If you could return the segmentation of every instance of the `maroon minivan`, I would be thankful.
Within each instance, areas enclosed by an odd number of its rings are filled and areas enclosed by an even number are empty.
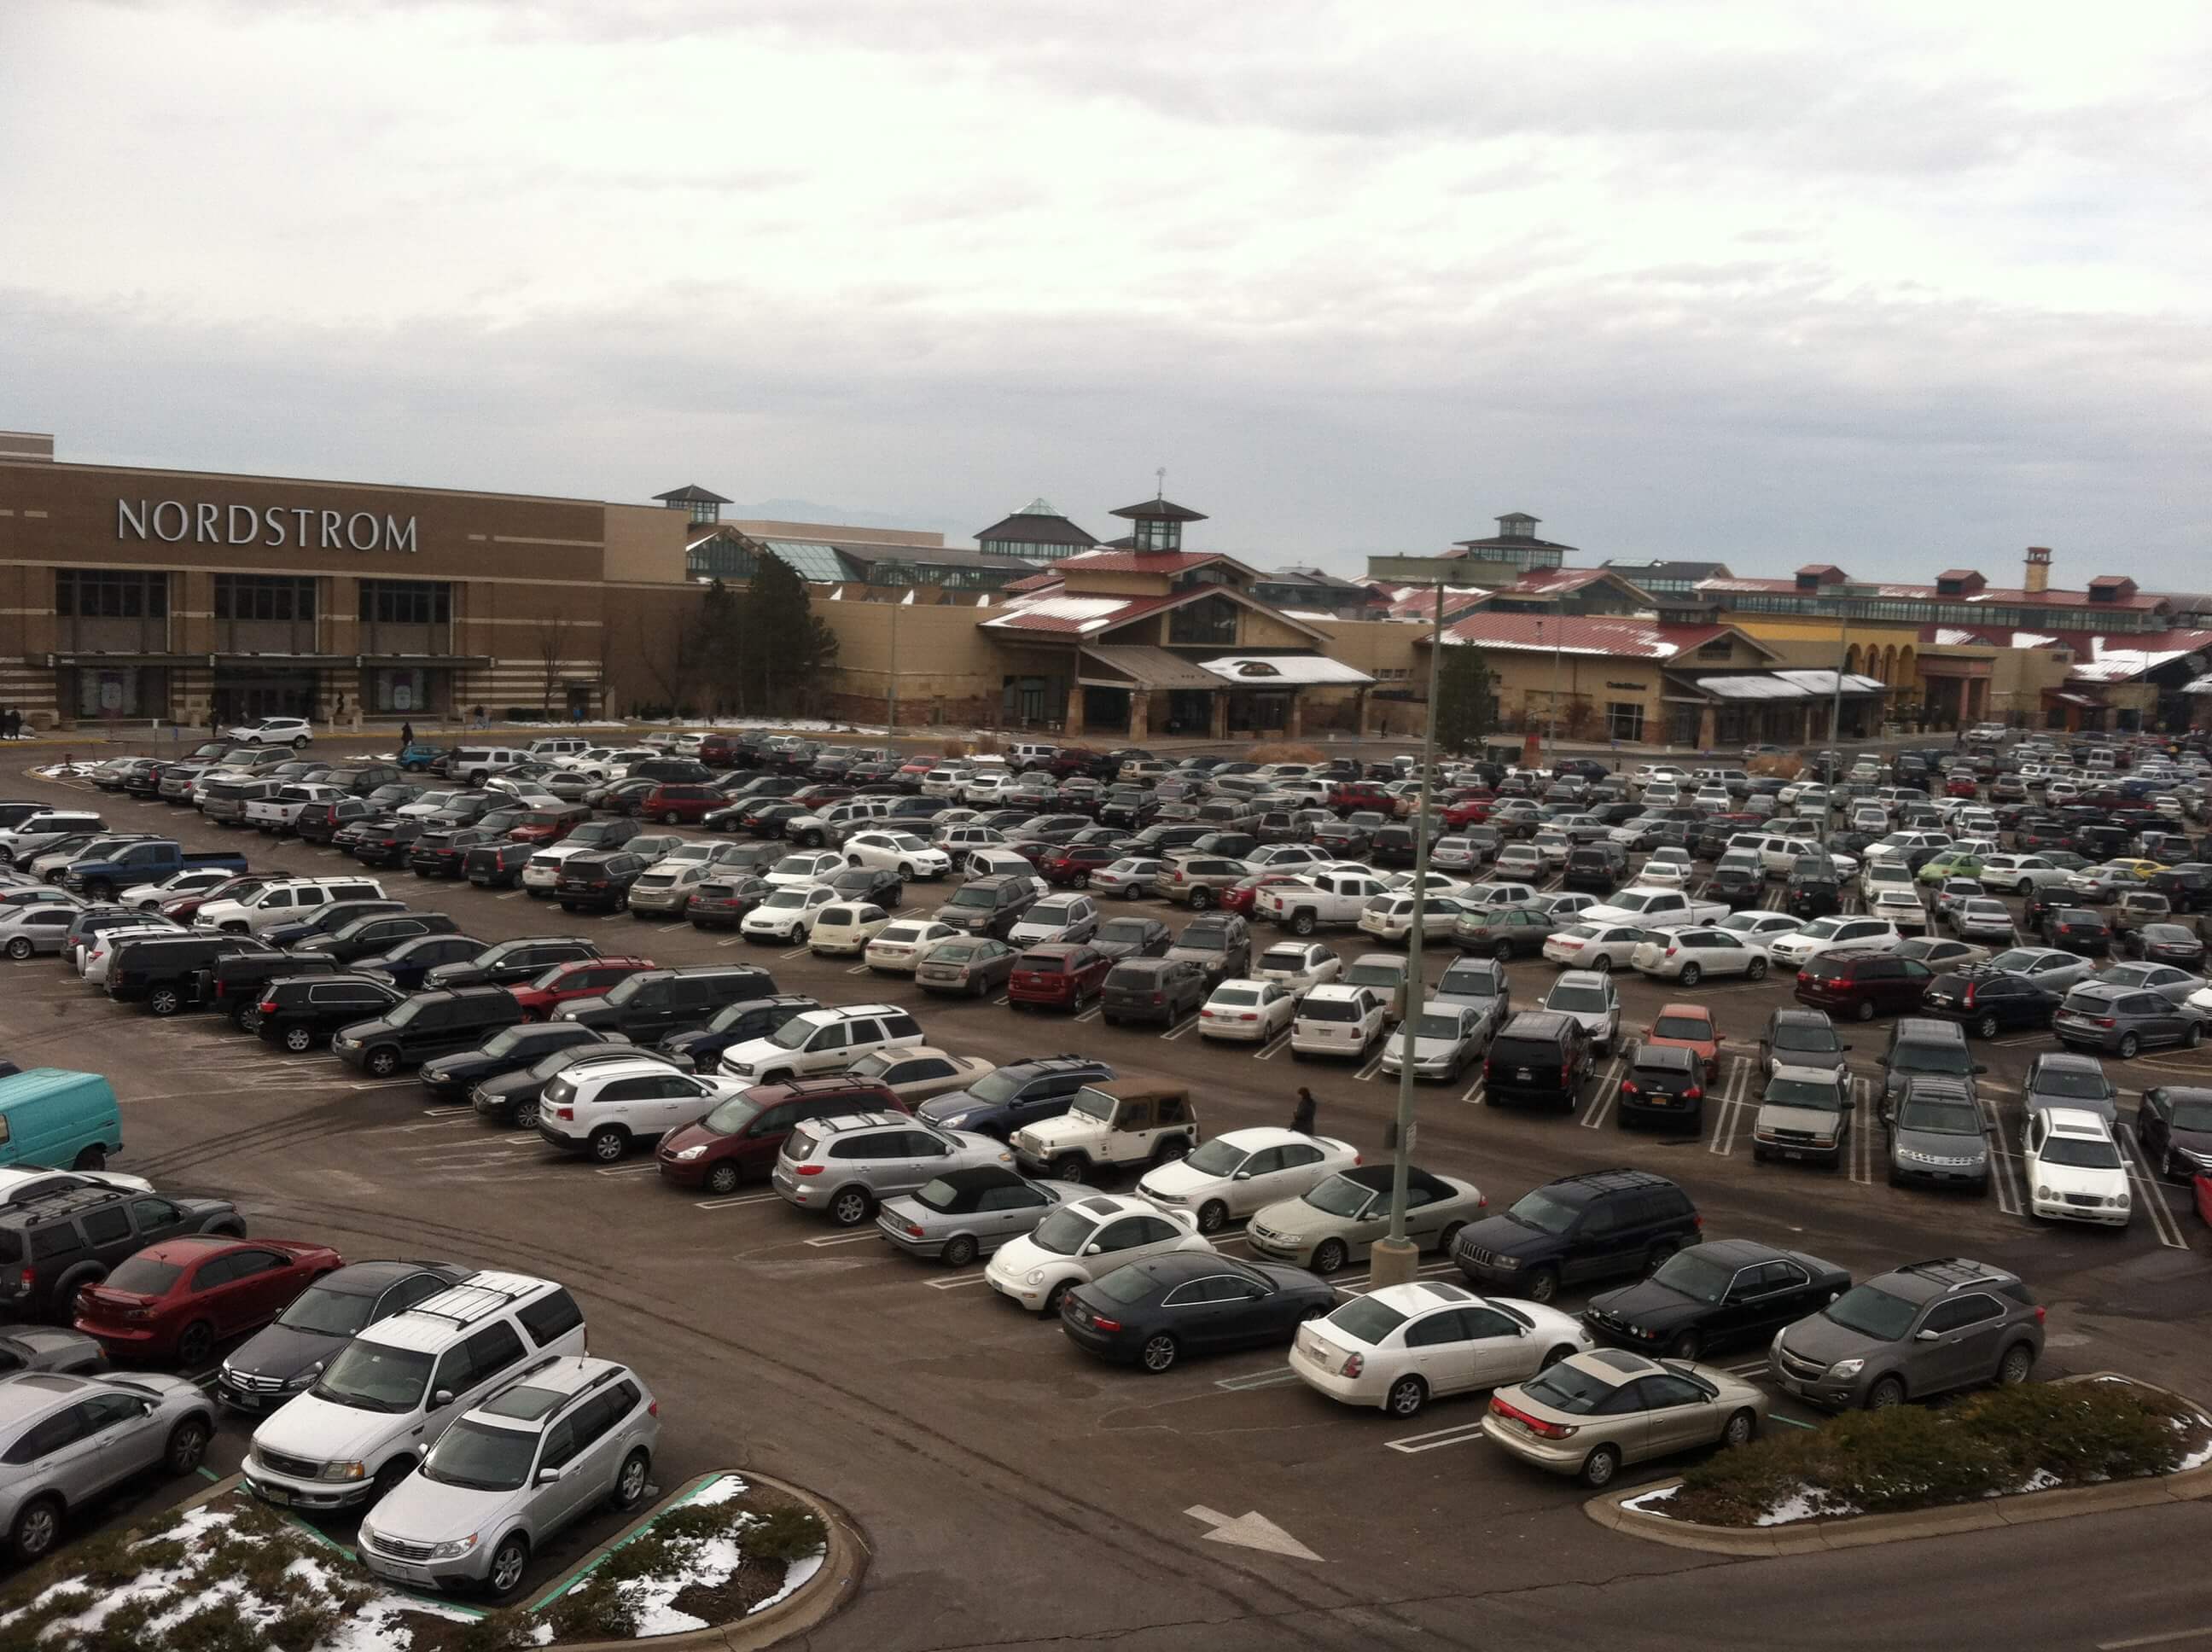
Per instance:
[[[860,1112],[911,1112],[910,1106],[883,1084],[841,1075],[752,1086],[719,1104],[701,1121],[664,1135],[655,1152],[659,1176],[671,1186],[720,1195],[732,1192],[745,1180],[764,1180],[771,1174],[786,1138],[798,1122]]]
[[[696,823],[710,811],[727,805],[729,798],[708,784],[663,782],[641,800],[637,811],[641,818],[661,821],[665,824]]]
[[[1917,1011],[1934,973],[1919,961],[1864,949],[1842,948],[1817,956],[1802,969],[1796,981],[1795,997],[1802,1003],[1866,1021],[1878,1015]]]

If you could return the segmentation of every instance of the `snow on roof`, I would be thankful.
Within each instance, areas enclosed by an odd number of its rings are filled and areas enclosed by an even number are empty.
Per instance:
[[[1348,665],[1316,653],[1225,656],[1199,662],[1200,668],[1227,681],[1265,685],[1275,683],[1304,685],[1352,685],[1370,683],[1376,679]]]
[[[1113,619],[1138,604],[1123,597],[1076,597],[1055,595],[1011,604],[1012,611],[982,623],[989,629],[1063,632],[1090,635],[1107,628]]]

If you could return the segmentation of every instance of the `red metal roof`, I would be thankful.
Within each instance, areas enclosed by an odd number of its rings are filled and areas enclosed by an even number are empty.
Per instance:
[[[1226,563],[1243,569],[1244,565],[1218,553],[1146,551],[1101,550],[1077,553],[1057,561],[1056,568],[1176,574],[1218,563]]]

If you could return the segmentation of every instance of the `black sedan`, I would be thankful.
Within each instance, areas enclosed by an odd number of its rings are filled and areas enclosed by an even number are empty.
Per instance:
[[[420,1080],[435,1094],[465,1093],[485,1080],[532,1066],[547,1054],[580,1045],[609,1042],[605,1035],[577,1022],[524,1023],[502,1029],[478,1048],[432,1059],[418,1069]]]
[[[1132,916],[1113,918],[1102,926],[1090,943],[1096,951],[1116,961],[1127,958],[1149,958],[1163,957],[1173,942],[1173,933],[1163,921],[1151,918]]]
[[[1585,1327],[1598,1340],[1643,1353],[1692,1360],[1723,1345],[1764,1343],[1780,1328],[1821,1309],[1852,1285],[1848,1272],[1814,1257],[1748,1240],[1717,1240],[1677,1252],[1644,1280],[1593,1297],[1583,1316]]]
[[[1925,989],[1918,1013],[1962,1023],[1973,1036],[1988,1038],[2011,1029],[2049,1028],[2063,996],[2024,975],[1978,966],[1936,977]]]
[[[1149,1374],[1165,1373],[1182,1355],[1291,1342],[1301,1322],[1327,1314],[1338,1302],[1335,1288],[1310,1272],[1287,1266],[1246,1263],[1207,1252],[1176,1252],[1132,1263],[1065,1292],[1061,1325],[1070,1341],[1103,1359],[1137,1365]]]
[[[887,910],[896,910],[902,901],[905,885],[894,869],[854,866],[834,875],[828,882],[840,900],[878,905]]]
[[[2110,953],[2112,931],[2108,921],[2094,909],[2080,907],[2063,907],[2054,911],[2045,923],[2045,936],[2048,945],[2081,956],[2101,957]]]
[[[2166,1176],[2184,1179],[2212,1175],[2212,1088],[2160,1086],[2145,1090],[2136,1117],[2136,1129],[2145,1157],[2155,1170]]]

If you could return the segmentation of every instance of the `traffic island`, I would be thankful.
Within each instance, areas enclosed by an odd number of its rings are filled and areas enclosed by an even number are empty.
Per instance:
[[[1666,1545],[1737,1555],[1784,1555],[1897,1541],[2212,1496],[2212,1416],[2190,1399],[2112,1372],[1972,1394],[1942,1407],[1910,1406],[1844,1415],[1819,1431],[1766,1439],[1711,1458],[1679,1479],[1598,1496],[1583,1505],[1589,1518],[1614,1530]]]
[[[851,1598],[865,1567],[866,1545],[842,1512],[800,1489],[755,1474],[717,1471],[692,1479],[549,1585],[503,1610],[404,1588],[368,1571],[353,1552],[250,1497],[234,1479],[218,1483],[150,1527],[100,1534],[49,1560],[0,1594],[0,1643],[14,1649],[114,1648],[144,1652],[489,1652],[551,1646],[584,1652],[649,1642],[659,1647],[712,1646],[747,1652],[813,1628]]]

